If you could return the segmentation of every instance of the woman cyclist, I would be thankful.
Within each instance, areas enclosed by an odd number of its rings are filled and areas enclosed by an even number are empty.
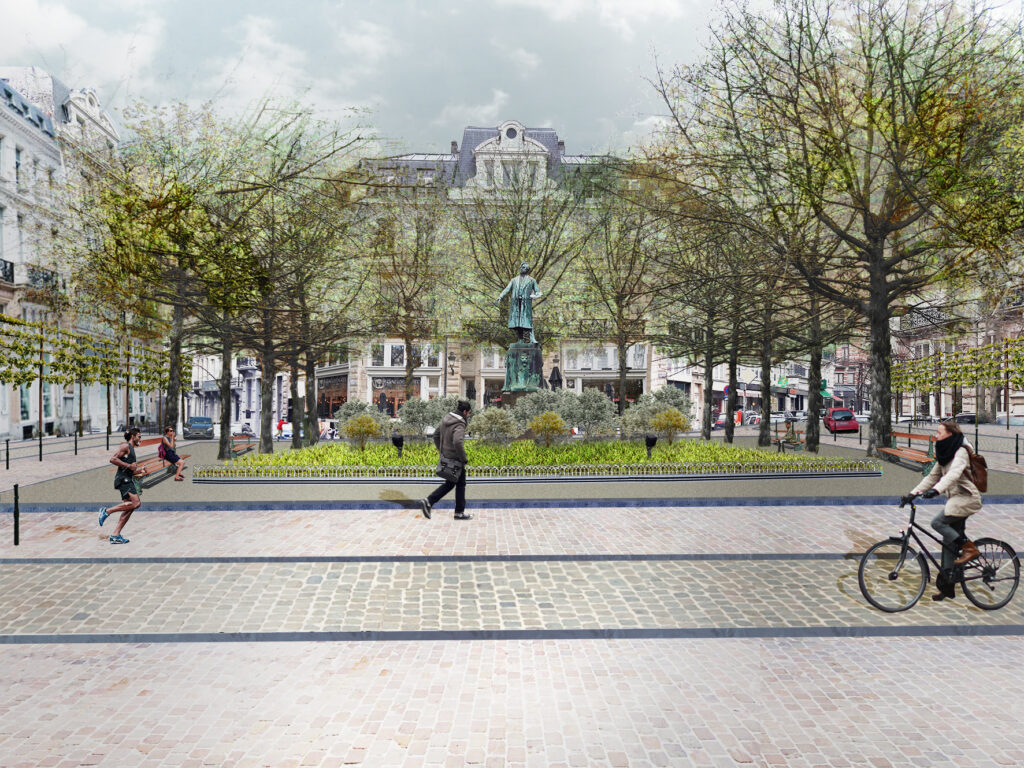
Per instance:
[[[973,541],[967,539],[964,532],[967,517],[982,509],[981,495],[974,483],[970,462],[970,452],[974,449],[965,439],[959,425],[953,422],[942,422],[936,428],[935,457],[936,461],[930,473],[902,500],[907,503],[920,496],[931,498],[943,493],[948,497],[943,510],[931,522],[932,527],[944,538],[941,563],[944,577],[940,591],[931,597],[937,601],[955,597],[955,587],[948,575],[954,566],[964,565],[978,557],[979,553]]]

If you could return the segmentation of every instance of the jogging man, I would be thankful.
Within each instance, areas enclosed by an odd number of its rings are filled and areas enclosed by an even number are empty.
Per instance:
[[[121,516],[113,533],[109,538],[110,544],[125,544],[130,541],[120,534],[133,511],[141,506],[140,489],[136,482],[137,460],[135,449],[141,443],[141,429],[134,427],[124,433],[124,441],[110,459],[110,463],[118,467],[113,486],[121,493],[122,503],[113,507],[100,509],[99,524],[101,528],[109,515],[120,512]]]

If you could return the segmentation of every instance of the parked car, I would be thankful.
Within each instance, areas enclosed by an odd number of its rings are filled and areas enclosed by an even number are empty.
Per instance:
[[[806,422],[808,417],[807,410],[795,410],[789,412],[792,420],[799,422]]]
[[[208,417],[194,416],[186,420],[183,426],[182,435],[183,439],[213,439],[214,435],[214,426],[212,418]]]
[[[954,419],[956,423],[963,424],[976,424],[976,414],[971,412],[962,412],[957,414]]]
[[[870,412],[864,412],[855,414],[855,418],[857,422],[861,424],[865,424],[869,423],[870,419]]]
[[[255,432],[249,422],[242,423],[234,422],[231,425],[231,433],[234,437],[238,435],[245,436],[255,436]]]
[[[745,419],[745,424],[753,426],[758,426],[761,422],[761,415],[759,411],[749,411]]]
[[[725,425],[726,413],[722,412],[715,415],[714,421],[711,429],[724,429]],[[734,412],[734,423],[738,426],[743,424],[743,411],[737,408]]]
[[[853,432],[858,431],[859,426],[852,410],[845,407],[829,408],[823,421],[824,426],[831,432]]]
[[[785,424],[787,421],[787,416],[785,412],[778,411],[780,412],[772,412],[770,415],[770,424]]]

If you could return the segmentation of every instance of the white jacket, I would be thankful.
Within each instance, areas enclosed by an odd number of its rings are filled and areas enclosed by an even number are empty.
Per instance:
[[[970,478],[968,447],[973,451],[973,446],[965,439],[963,445],[957,450],[949,464],[942,466],[936,461],[928,475],[913,489],[912,493],[919,494],[932,488],[946,495],[947,501],[944,511],[945,515],[955,517],[966,517],[979,511],[982,506],[981,494]]]

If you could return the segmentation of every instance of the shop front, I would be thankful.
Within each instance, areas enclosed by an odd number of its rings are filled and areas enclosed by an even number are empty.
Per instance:
[[[317,415],[319,419],[332,419],[338,408],[348,400],[348,374],[329,376],[318,379]]]
[[[371,402],[382,412],[393,418],[397,416],[399,408],[406,400],[405,378],[392,376],[372,376],[371,381]],[[413,381],[413,389],[412,396],[416,398],[420,397],[420,380],[417,376]]]

